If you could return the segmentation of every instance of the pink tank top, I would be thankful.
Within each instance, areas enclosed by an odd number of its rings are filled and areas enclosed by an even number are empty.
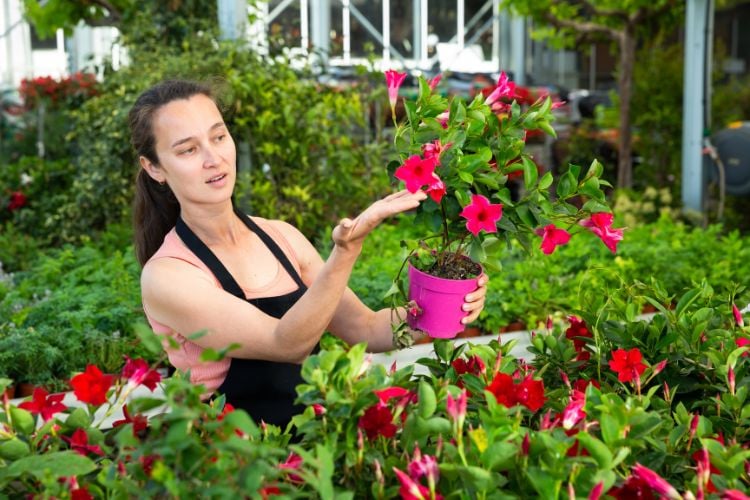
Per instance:
[[[171,328],[152,319],[144,303],[144,310],[147,320],[156,334],[168,335],[178,343],[179,347],[175,349],[170,348],[167,342],[163,343],[170,362],[176,368],[183,371],[190,370],[190,381],[195,384],[203,384],[209,391],[203,397],[208,398],[223,382],[230,367],[230,359],[226,358],[217,362],[200,362],[200,356],[204,349],[187,339],[185,335],[189,336],[193,332],[176,332]],[[222,286],[205,264],[191,251],[183,243],[173,228],[165,237],[161,246],[148,262],[162,258],[175,258],[186,262],[200,269],[211,277],[218,289]],[[267,284],[258,288],[249,289],[242,287],[247,299],[275,296],[293,292],[298,286],[278,262],[275,277]],[[284,252],[297,272],[301,272],[296,254],[286,238],[265,219],[253,217],[254,221],[275,240]]]

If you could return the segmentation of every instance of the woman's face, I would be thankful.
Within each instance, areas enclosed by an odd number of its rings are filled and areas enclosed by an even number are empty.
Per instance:
[[[182,206],[186,204],[211,204],[225,201],[231,197],[236,175],[236,152],[235,145],[219,111],[212,99],[202,94],[198,94],[187,99],[175,100],[163,106],[155,113],[152,126],[156,142],[155,147],[159,163],[155,165],[144,157],[140,158],[141,165],[156,182],[166,182]]]

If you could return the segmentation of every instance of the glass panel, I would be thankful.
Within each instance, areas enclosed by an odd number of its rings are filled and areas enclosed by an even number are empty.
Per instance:
[[[350,23],[351,35],[351,53],[352,57],[366,57],[374,50],[379,57],[382,52],[382,44],[378,42],[376,38],[352,15]],[[351,3],[375,29],[379,33],[382,35],[382,0],[353,0]],[[392,0],[391,7],[399,2]]]
[[[414,25],[413,12],[413,0],[391,0],[390,5],[390,15],[391,23],[390,27],[391,33],[391,46],[399,52],[405,59],[412,59],[414,56],[414,49],[413,44],[414,36],[413,23]]]
[[[286,47],[301,47],[300,10],[300,1],[293,1],[275,18],[269,23],[268,30],[269,49],[272,54],[276,54]],[[268,2],[268,13],[272,12],[283,0],[272,0]]]

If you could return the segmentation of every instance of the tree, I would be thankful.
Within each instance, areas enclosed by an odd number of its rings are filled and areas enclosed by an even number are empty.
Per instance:
[[[217,0],[76,0],[23,0],[25,17],[33,24],[38,34],[43,38],[53,36],[57,29],[63,29],[68,36],[80,22],[93,27],[109,26],[117,28],[124,36],[124,42],[141,43],[145,34],[142,19],[148,19],[150,26],[148,36],[156,36],[152,41],[179,45],[188,34],[218,28],[217,9]]]
[[[522,16],[528,16],[539,26],[548,28],[536,30],[537,35],[551,40],[561,46],[573,46],[603,39],[612,42],[620,52],[617,75],[620,119],[618,141],[617,187],[632,188],[632,138],[630,109],[633,92],[634,67],[638,42],[664,29],[674,26],[683,16],[684,2],[676,0],[503,0],[502,7]]]

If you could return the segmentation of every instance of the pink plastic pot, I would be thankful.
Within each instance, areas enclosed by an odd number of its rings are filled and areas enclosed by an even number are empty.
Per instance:
[[[430,337],[439,338],[453,338],[465,328],[460,320],[469,314],[462,309],[465,296],[477,288],[477,278],[462,280],[455,280],[436,277],[423,272],[409,264],[409,300],[416,302],[420,310],[415,314],[408,314],[407,321],[411,327],[426,332]]]

